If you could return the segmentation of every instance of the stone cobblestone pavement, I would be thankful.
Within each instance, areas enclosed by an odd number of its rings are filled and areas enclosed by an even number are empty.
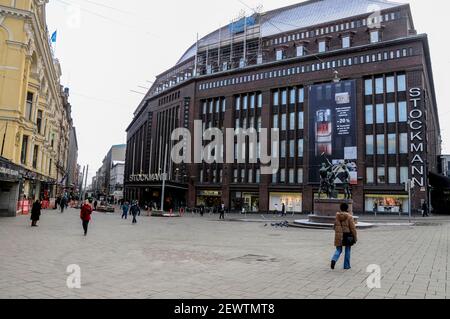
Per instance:
[[[278,229],[260,223],[220,222],[209,216],[171,219],[140,217],[137,225],[121,220],[119,215],[94,214],[88,237],[83,237],[78,211],[70,210],[62,215],[52,211],[44,212],[38,228],[32,229],[26,216],[0,219],[0,298],[70,298],[139,298],[215,298],[226,299],[273,298],[277,299],[372,298],[415,298],[450,298],[450,249],[449,244],[450,220],[413,227],[406,226],[382,227],[360,231],[360,241],[353,251],[352,271],[344,271],[340,262],[334,272],[328,268],[333,251],[334,233],[326,230]],[[369,275],[366,271],[370,264],[380,264],[382,272],[381,289],[370,290],[365,283]],[[82,289],[68,289],[66,268],[74,263],[81,267]]]

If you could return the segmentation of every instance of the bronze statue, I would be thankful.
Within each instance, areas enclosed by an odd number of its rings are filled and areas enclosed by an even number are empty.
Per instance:
[[[337,198],[336,185],[336,179],[338,178],[338,174],[342,173],[341,175],[343,178],[342,182],[344,189],[345,200],[346,198],[348,200],[352,198],[352,194],[350,184],[350,172],[347,165],[348,164],[347,160],[346,162],[334,165],[326,158],[328,165],[328,167],[326,163],[322,163],[322,165],[319,171],[320,179],[319,199],[321,198],[322,192],[326,194],[328,199]]]

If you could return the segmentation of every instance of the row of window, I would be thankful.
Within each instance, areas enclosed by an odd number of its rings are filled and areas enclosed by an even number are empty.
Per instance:
[[[226,109],[226,99],[224,98],[215,98],[217,99],[212,99],[208,101],[203,101],[202,104],[202,111],[204,115],[209,113],[210,114],[214,114],[225,113]]]
[[[366,135],[366,155],[386,155],[408,154],[408,133],[402,133],[398,134],[390,134]]]
[[[21,153],[20,158],[21,164],[26,165],[28,165],[28,154],[29,140],[29,136],[23,134],[22,141]],[[34,145],[32,159],[32,167],[37,170],[38,162],[39,151],[39,147],[38,145]],[[52,159],[49,160],[48,174],[51,175],[52,171]]]
[[[329,26],[320,28],[310,31],[305,31],[279,37],[266,41],[265,45],[268,46],[283,44],[288,43],[292,41],[297,41],[317,36],[325,35],[330,33],[346,31],[364,26],[380,23],[392,21],[400,17],[400,12],[393,12],[382,15],[373,15],[366,19],[359,19],[344,23]]]
[[[296,114],[295,112],[291,112],[290,114],[289,112],[289,127],[288,125],[287,118],[288,114],[274,114],[273,117],[272,127],[275,129],[280,129],[280,131],[295,130],[303,130],[304,128],[304,112],[297,112],[298,116],[296,118]]]
[[[400,184],[404,184],[408,181],[409,177],[409,167],[400,167],[399,171],[400,173],[400,180],[398,181],[398,167],[378,167],[376,170],[372,167],[366,167],[366,184],[398,184],[399,181]],[[376,177],[375,175],[376,172]]]
[[[400,123],[404,122],[405,124],[408,120],[407,109],[407,102],[403,102],[382,104],[370,105],[365,105],[365,123],[369,125],[375,124],[394,123],[398,122]]]
[[[412,56],[413,52],[412,48],[404,48],[402,49],[380,52],[373,54],[360,55],[350,58],[344,58],[331,60],[318,63],[307,64],[302,66],[282,69],[254,74],[253,75],[239,76],[224,80],[219,80],[198,85],[200,91],[217,88],[224,87],[263,80],[288,76],[324,70],[333,69],[361,64],[381,62],[383,61],[402,58]]]
[[[290,89],[284,89],[280,91],[275,91],[272,93],[273,103],[274,106],[285,105],[294,105],[297,101],[299,104],[304,103],[305,99],[304,88],[292,88]],[[288,92],[289,94],[289,102],[288,99]]]
[[[384,77],[377,77],[374,79],[370,78],[365,80],[365,95],[368,96],[375,94],[379,94],[401,92],[405,92],[407,88],[406,78],[406,74],[400,74],[396,76],[391,75]]]
[[[285,141],[287,140],[281,140],[278,145],[274,144],[273,147],[272,157],[278,156],[283,159],[288,158],[304,158],[304,139],[298,139],[297,141],[293,140]],[[241,144],[235,143],[234,148],[235,161],[239,159],[239,158],[251,160],[256,158],[257,159],[261,159],[261,145],[259,141],[255,146],[253,143],[243,143]],[[249,154],[248,159],[246,156],[247,146],[249,146],[248,149]],[[297,155],[296,152],[296,146],[297,148]]]
[[[301,168],[297,169],[297,176],[295,176],[295,174],[296,170],[294,169],[280,169],[277,173],[272,175],[272,184],[286,184],[284,183],[293,184],[303,184],[303,170],[304,169]],[[288,173],[287,177],[286,173]]]
[[[235,110],[238,111],[242,109],[243,110],[259,108],[262,108],[263,103],[262,102],[262,94],[260,93],[254,93],[252,94],[239,96],[235,96]]]
[[[323,53],[329,51],[329,43],[330,39],[323,39],[318,41],[318,47],[317,49],[318,53]],[[370,32],[370,43],[377,43],[381,41],[381,30],[374,30]],[[342,49],[350,48],[352,45],[352,38],[349,34],[341,38],[341,45]],[[279,61],[289,58],[287,56],[286,48],[277,48],[276,51],[276,60]],[[296,48],[296,56],[299,57],[305,56],[308,53],[305,45],[299,44]]]

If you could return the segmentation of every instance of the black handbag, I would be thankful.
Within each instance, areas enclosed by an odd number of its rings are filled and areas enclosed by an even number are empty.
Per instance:
[[[355,238],[353,234],[354,233],[345,233],[344,231],[343,236],[343,243],[342,243],[344,247],[350,247],[354,245],[355,245]],[[342,222],[341,225],[341,226],[343,230]]]

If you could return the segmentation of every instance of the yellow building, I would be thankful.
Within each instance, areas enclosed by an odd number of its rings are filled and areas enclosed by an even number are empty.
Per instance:
[[[46,23],[45,7],[49,0],[0,0],[0,156],[4,162],[8,162],[19,174],[14,173],[16,180],[10,176],[3,177],[0,170],[0,181],[4,187],[11,186],[12,192],[16,192],[13,184],[19,180],[18,197],[31,199],[42,197],[53,199],[62,189],[61,184],[66,173],[71,120],[70,115],[70,106],[67,102],[68,92],[60,85],[61,69],[58,61],[53,55]],[[3,215],[12,214],[10,207]],[[0,203],[0,216],[2,208]]]

